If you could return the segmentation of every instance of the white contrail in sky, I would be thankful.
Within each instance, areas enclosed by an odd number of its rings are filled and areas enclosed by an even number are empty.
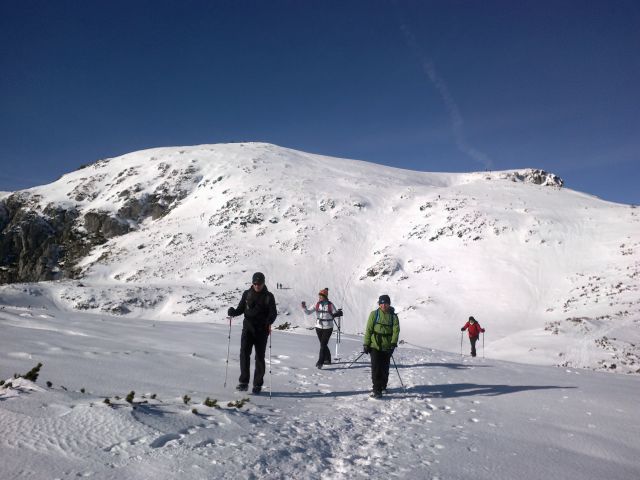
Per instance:
[[[459,109],[445,81],[438,73],[433,62],[424,55],[421,51],[414,36],[407,25],[402,23],[401,28],[408,45],[419,60],[424,71],[431,82],[438,92],[444,103],[451,122],[455,141],[457,147],[460,151],[481,164],[486,169],[492,169],[492,161],[488,156],[469,145],[464,134],[464,121]]]

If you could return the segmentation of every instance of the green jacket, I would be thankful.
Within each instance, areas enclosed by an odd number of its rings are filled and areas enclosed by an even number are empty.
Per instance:
[[[388,351],[397,346],[400,329],[398,317],[392,309],[386,314],[379,308],[370,313],[364,335],[364,345],[380,351]],[[376,316],[378,317],[376,322]]]

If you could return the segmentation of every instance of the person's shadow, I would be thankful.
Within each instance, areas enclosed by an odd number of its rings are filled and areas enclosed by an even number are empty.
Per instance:
[[[492,384],[457,383],[455,384],[421,385],[415,385],[407,387],[397,387],[392,389],[392,394],[386,397],[391,399],[398,398],[419,398],[423,397],[436,398],[456,398],[468,396],[495,396],[515,393],[525,391],[549,389],[573,389],[578,387],[572,386],[542,385],[520,385]],[[273,396],[296,398],[331,397],[339,397],[352,396],[366,393],[369,391],[348,390],[350,391],[334,391],[329,393],[315,392],[273,392]],[[427,362],[416,364],[407,364],[399,363],[395,365],[398,369],[441,367],[456,370],[490,367],[492,365],[453,363],[439,363]],[[370,361],[358,358],[356,362],[333,363],[331,367],[325,367],[326,370],[355,369],[370,368]],[[392,361],[390,370],[395,368]],[[390,381],[393,373],[390,371]]]
[[[456,370],[462,370],[474,368],[486,368],[492,366],[485,364],[474,364],[452,363],[441,363],[428,362],[424,363],[418,363],[410,364],[396,363],[395,366],[399,369],[428,368],[431,367],[441,367]],[[370,368],[370,360],[357,359],[359,360],[355,362],[350,362],[346,361],[342,362],[335,362],[331,365],[335,366],[331,368],[324,367],[328,370],[337,370],[341,368],[347,368],[351,369],[356,368]],[[390,365],[390,370],[394,369],[394,361],[393,359]]]
[[[516,385],[494,384],[458,383],[454,384],[422,385],[411,386],[404,389],[397,389],[399,394],[405,393],[409,397],[424,396],[434,398],[456,398],[468,396],[495,396],[515,393],[525,391],[552,389],[573,389],[578,387],[572,386],[540,385]]]
[[[458,383],[456,384],[420,385],[409,386],[405,388],[397,387],[390,389],[390,393],[382,397],[386,399],[419,398],[454,398],[480,396],[496,396],[526,391],[550,389],[573,389],[578,387],[572,386],[538,385],[511,385],[497,384],[493,385],[468,383]],[[318,391],[300,392],[290,392],[274,391],[271,397],[282,398],[301,398],[346,397],[367,394],[371,390],[354,390],[323,392]]]
[[[326,392],[326,393],[318,391],[302,392],[284,392],[274,391],[271,396],[277,398],[302,398],[343,397],[347,397],[366,394],[370,393],[370,390],[359,390],[337,391]],[[268,396],[267,392],[264,396]]]
[[[482,364],[474,364],[452,363],[442,363],[426,362],[428,363],[408,364],[396,363],[397,369],[407,369],[421,367],[440,367],[447,368],[455,370],[461,370],[475,368],[484,368],[489,367],[492,365]],[[395,366],[392,360],[391,367],[392,368]]]

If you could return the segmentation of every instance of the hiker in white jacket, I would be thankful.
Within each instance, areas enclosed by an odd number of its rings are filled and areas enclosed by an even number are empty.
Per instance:
[[[311,309],[307,309],[306,302],[302,301],[301,306],[305,314],[309,315],[316,312],[316,323],[315,327],[318,338],[320,342],[320,349],[318,361],[315,366],[320,369],[325,365],[331,364],[331,353],[328,344],[333,331],[334,321],[334,316],[336,309],[332,302],[328,300],[328,288],[324,288],[318,293],[319,299],[315,306]]]

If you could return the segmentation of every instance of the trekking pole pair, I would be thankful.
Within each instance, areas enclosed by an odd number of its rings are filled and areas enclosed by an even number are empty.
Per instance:
[[[272,351],[271,332],[271,325],[268,326],[269,344],[269,394],[270,400],[272,397],[272,364],[271,355]],[[225,372],[224,386],[222,387],[226,388],[228,373],[229,360],[230,348],[231,330],[231,326],[232,316],[227,317],[229,321],[228,343]]]
[[[485,336],[483,331],[482,333],[482,358],[485,358],[485,352],[484,354],[485,348]],[[463,346],[463,333],[461,332],[460,352],[461,356],[463,356],[462,350]]]
[[[406,388],[403,382],[398,369],[397,365],[393,356],[392,354],[391,357],[402,387],[406,392]],[[362,357],[366,352],[365,353],[364,351],[359,354],[346,368],[350,367]]]

